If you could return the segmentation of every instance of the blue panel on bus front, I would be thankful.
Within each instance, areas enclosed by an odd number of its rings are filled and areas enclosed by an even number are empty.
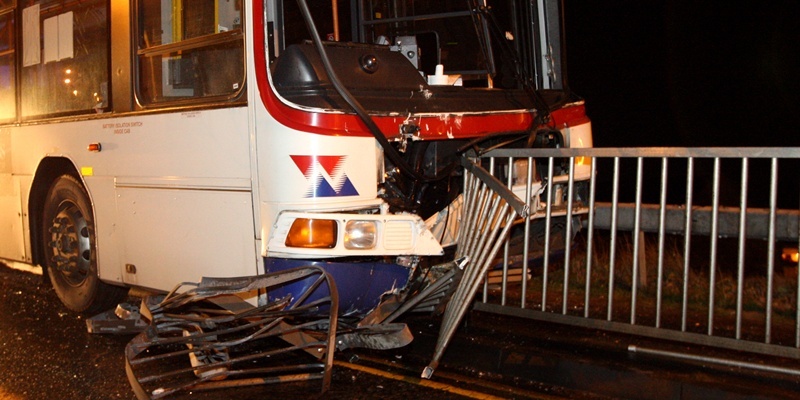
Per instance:
[[[407,283],[409,276],[409,268],[395,264],[371,262],[369,263],[331,262],[264,257],[266,273],[282,271],[298,267],[315,266],[320,267],[333,277],[339,296],[339,314],[344,315],[354,315],[365,314],[374,308],[379,303],[381,295],[393,288],[403,288]],[[295,298],[306,291],[315,281],[316,277],[310,277],[277,289],[271,289],[268,294],[270,301],[290,294]],[[329,295],[328,288],[323,285],[315,290],[309,300],[313,301]]]

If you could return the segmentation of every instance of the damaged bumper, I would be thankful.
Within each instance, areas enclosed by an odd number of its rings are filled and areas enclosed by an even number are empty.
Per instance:
[[[320,261],[301,260],[267,257],[264,259],[265,269],[268,273],[275,273],[289,270],[302,266],[312,266],[323,270],[332,277],[339,290],[339,310],[341,315],[362,315],[377,306],[383,294],[395,289],[404,288],[409,280],[411,269],[397,264],[374,262]],[[268,298],[272,300],[290,295],[295,296],[299,293],[307,293],[314,281],[310,277],[268,291]],[[310,293],[311,299],[320,299],[329,295],[326,287],[319,287]]]

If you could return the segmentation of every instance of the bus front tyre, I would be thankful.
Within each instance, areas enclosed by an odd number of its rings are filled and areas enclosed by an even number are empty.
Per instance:
[[[57,295],[64,305],[72,311],[89,314],[99,313],[115,306],[124,299],[127,289],[102,283],[98,275],[96,253],[96,243],[91,205],[82,184],[72,175],[63,175],[57,179],[49,189],[44,206],[42,234],[45,252],[44,264],[46,265],[51,282]]]

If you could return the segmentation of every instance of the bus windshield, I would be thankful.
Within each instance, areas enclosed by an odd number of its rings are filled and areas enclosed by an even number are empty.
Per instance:
[[[561,71],[559,2],[539,1],[539,5],[499,2],[496,6],[485,1],[359,0],[305,0],[318,35],[325,44],[326,52],[342,82],[355,96],[367,99],[374,113],[397,111],[399,98],[407,98],[409,90],[419,90],[420,84],[431,91],[426,93],[440,100],[435,107],[422,102],[407,101],[406,109],[420,112],[528,109],[539,108],[522,89],[563,91],[564,83]],[[276,11],[276,39],[270,67],[275,87],[284,98],[302,105],[327,109],[343,109],[328,89],[332,83],[324,71],[312,44],[312,36],[304,18],[303,9],[296,0],[284,0]],[[506,92],[503,98],[480,97],[468,89],[488,89]],[[454,97],[462,100],[445,100]]]

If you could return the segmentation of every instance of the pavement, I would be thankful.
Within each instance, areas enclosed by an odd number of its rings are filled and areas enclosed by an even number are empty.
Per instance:
[[[482,375],[486,379],[568,398],[684,399],[800,399],[800,362],[794,360],[719,349],[589,329],[474,311],[468,314],[442,358],[442,366],[464,374]],[[436,340],[435,319],[409,320],[416,339],[407,349],[402,349],[405,358],[425,363],[430,359]],[[630,348],[647,349],[696,356],[694,360],[633,352]],[[731,361],[730,365],[696,359],[703,358]],[[769,370],[747,368],[739,365],[766,366]]]
[[[800,397],[798,361],[715,349],[479,312],[471,311],[467,315],[452,340],[431,381],[419,379],[422,369],[431,360],[438,333],[439,318],[416,316],[406,320],[416,339],[408,346],[393,351],[338,353],[330,392],[320,396],[316,383],[312,388],[279,386],[259,387],[234,393],[236,399],[263,398],[265,394],[290,398],[366,399],[451,398],[560,398],[583,399],[621,398],[632,399],[787,399]],[[0,266],[0,399],[36,399],[59,393],[59,398],[80,399],[134,399],[124,372],[122,351],[130,336],[96,335],[86,333],[85,319],[63,308],[49,286],[40,277]],[[787,374],[698,361],[688,361],[630,352],[630,346],[646,349],[656,349],[785,368]],[[187,398],[225,398],[233,392],[207,396],[194,393]]]

